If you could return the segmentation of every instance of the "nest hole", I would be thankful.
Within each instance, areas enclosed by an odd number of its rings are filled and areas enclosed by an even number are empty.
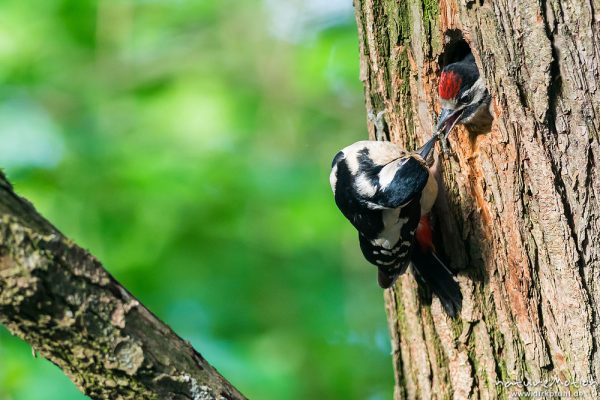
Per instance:
[[[444,50],[438,59],[440,70],[447,65],[460,61],[472,54],[471,48],[463,36],[462,31],[455,29],[445,31],[444,40]]]

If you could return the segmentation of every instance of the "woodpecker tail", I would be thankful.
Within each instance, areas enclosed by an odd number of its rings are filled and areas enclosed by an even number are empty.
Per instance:
[[[418,276],[432,291],[440,300],[447,314],[454,319],[459,312],[462,305],[462,296],[458,283],[453,279],[453,275],[450,271],[439,258],[434,251],[425,252],[421,252],[420,249],[415,249],[412,256],[413,269]]]
[[[413,268],[418,279],[425,283],[440,300],[442,305],[449,316],[453,318],[459,313],[462,305],[462,295],[459,284],[454,279],[453,274],[436,253],[432,244],[432,236],[428,216],[423,216],[417,229],[415,244],[411,257]]]

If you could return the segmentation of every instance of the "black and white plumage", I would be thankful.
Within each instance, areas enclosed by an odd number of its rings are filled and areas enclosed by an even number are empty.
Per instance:
[[[361,249],[366,259],[379,268],[379,282],[382,287],[389,287],[398,275],[405,271],[409,263],[413,237],[421,216],[421,201],[427,213],[431,207],[437,195],[437,184],[435,179],[430,173],[424,158],[417,153],[408,153],[402,150],[396,145],[389,142],[369,141],[360,141],[340,151],[333,160],[330,182],[334,193],[337,206],[358,231]]]
[[[411,261],[418,276],[429,284],[430,288],[437,294],[449,315],[454,316],[459,308],[462,301],[460,290],[451,273],[435,253],[432,243],[428,214],[437,196],[437,181],[431,172],[427,162],[437,139],[435,135],[425,145],[415,152],[408,152],[393,143],[376,141],[359,141],[338,152],[333,161],[330,182],[338,208],[358,231],[360,247],[366,259],[378,268],[378,283],[383,288],[391,287],[398,276],[405,272]]]
[[[456,124],[464,124],[472,133],[483,133],[490,130],[493,119],[490,108],[491,97],[479,72],[473,55],[470,54],[462,60],[448,65],[442,70],[438,87],[438,91],[442,108],[438,121],[437,130],[442,132],[446,138]]]

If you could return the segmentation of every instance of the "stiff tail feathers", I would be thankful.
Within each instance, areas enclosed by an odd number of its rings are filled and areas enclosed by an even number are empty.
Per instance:
[[[463,299],[459,284],[454,279],[453,274],[450,270],[433,250],[424,251],[416,246],[412,253],[411,260],[416,277],[427,285],[431,290],[440,300],[442,305],[449,316],[453,318],[457,316],[462,306]]]

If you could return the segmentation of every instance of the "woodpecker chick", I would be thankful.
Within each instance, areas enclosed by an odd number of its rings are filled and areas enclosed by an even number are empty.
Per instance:
[[[451,273],[435,253],[428,214],[437,196],[437,182],[430,170],[427,162],[438,138],[434,135],[424,146],[414,152],[407,152],[391,142],[371,141],[359,141],[338,152],[333,161],[330,182],[338,208],[358,231],[360,247],[365,258],[378,268],[378,283],[383,288],[390,288],[398,276],[405,272],[411,260],[418,276],[422,278],[438,296],[449,315],[455,316],[462,301],[460,290]]]
[[[447,65],[442,71],[438,89],[442,109],[438,119],[437,129],[443,144],[445,139],[456,124],[463,124],[473,133],[489,132],[493,118],[490,109],[491,97],[479,72],[473,54],[469,55],[461,61]]]

